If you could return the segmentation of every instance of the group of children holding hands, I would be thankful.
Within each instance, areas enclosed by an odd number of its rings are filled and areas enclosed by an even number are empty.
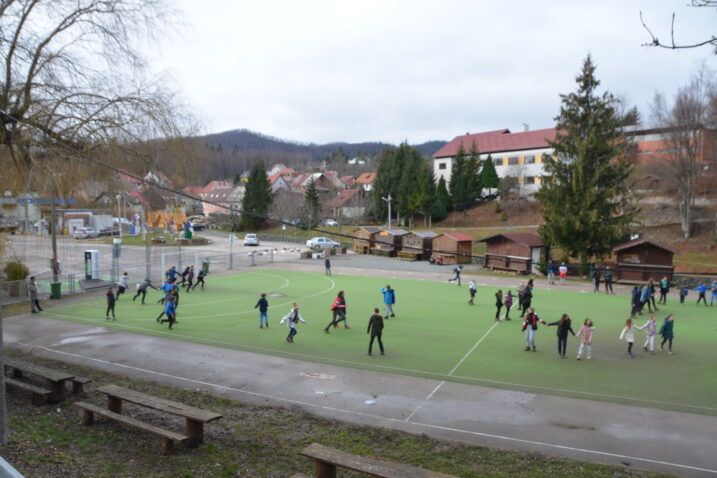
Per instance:
[[[378,343],[381,355],[386,355],[382,339],[382,333],[384,326],[384,320],[395,316],[393,309],[396,299],[395,290],[389,285],[379,291],[384,297],[385,317],[380,314],[379,308],[374,308],[373,313],[369,318],[367,333],[371,335],[368,350],[368,356],[372,355],[374,340]],[[350,329],[347,318],[345,294],[342,289],[337,295],[329,309],[332,313],[332,318],[328,325],[323,329],[324,333],[329,334],[331,328],[338,328],[340,322],[344,322],[344,329]],[[289,329],[289,333],[286,338],[286,342],[293,343],[298,332],[296,328],[299,322],[306,323],[299,311],[299,306],[295,301],[290,311],[279,321],[280,325],[286,323]],[[269,307],[266,293],[262,293],[254,308],[260,311],[260,328],[269,327],[267,313]]]

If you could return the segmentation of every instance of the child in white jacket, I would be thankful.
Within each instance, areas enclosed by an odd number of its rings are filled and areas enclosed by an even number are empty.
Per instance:
[[[633,324],[632,319],[627,319],[625,326],[622,331],[620,335],[619,340],[626,340],[628,344],[628,348],[627,355],[630,358],[634,358],[634,355],[632,353],[632,349],[635,339]]]
[[[647,328],[647,333],[646,340],[643,346],[644,351],[648,351],[649,346],[649,352],[653,355],[655,354],[654,349],[654,341],[657,334],[656,321],[656,316],[652,315],[645,324],[639,327],[636,327],[637,330],[642,330]]]
[[[592,339],[595,328],[591,319],[586,318],[583,325],[575,336],[576,338],[579,337],[582,339],[577,353],[577,360],[581,360],[582,355],[584,347],[587,349],[587,359],[590,360],[591,358],[592,349],[591,345],[592,343]]]
[[[286,339],[288,343],[293,343],[293,338],[297,333],[296,326],[298,322],[306,323],[301,316],[299,312],[299,306],[297,303],[293,303],[293,307],[288,314],[281,319],[280,324],[283,324],[284,322],[288,322],[287,326],[291,329]]]

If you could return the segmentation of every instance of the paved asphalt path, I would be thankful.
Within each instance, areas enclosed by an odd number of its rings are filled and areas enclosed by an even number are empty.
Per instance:
[[[346,368],[183,342],[181,355],[177,353],[177,343],[169,338],[140,335],[102,327],[27,315],[3,320],[6,346],[44,357],[99,369],[182,388],[200,390],[240,401],[297,408],[321,416],[359,424],[385,427],[478,445],[556,455],[614,465],[655,470],[681,476],[717,476],[717,417],[521,392]],[[334,272],[446,280],[451,268],[419,264],[399,266],[400,262],[359,256],[340,256],[332,260]],[[322,270],[322,261],[294,261],[266,267]],[[478,284],[515,286],[516,277],[478,276]],[[576,290],[589,290],[592,284],[575,282],[564,287]],[[541,279],[536,286],[547,287]]]

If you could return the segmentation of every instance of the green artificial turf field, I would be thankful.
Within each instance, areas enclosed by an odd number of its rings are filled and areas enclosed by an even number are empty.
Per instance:
[[[45,312],[47,316],[121,329],[128,331],[331,364],[534,392],[717,415],[716,331],[715,308],[696,306],[694,294],[684,306],[679,305],[674,291],[658,313],[658,327],[668,313],[675,313],[674,356],[662,351],[653,356],[641,350],[646,331],[636,331],[635,359],[626,358],[626,343],[617,340],[630,308],[629,296],[596,294],[544,289],[546,282],[537,282],[532,305],[543,319],[551,323],[567,312],[572,318],[576,334],[585,317],[594,319],[593,360],[575,360],[579,340],[569,337],[567,360],[558,359],[555,328],[540,325],[537,335],[537,352],[526,352],[518,309],[512,311],[513,321],[494,322],[494,288],[478,286],[477,305],[468,305],[468,287],[445,282],[342,275],[327,276],[305,272],[257,269],[241,273],[217,277],[208,276],[206,290],[181,294],[176,327],[172,331],[154,321],[162,307],[155,303],[163,294],[150,289],[145,306],[131,300],[131,292],[118,300],[116,323],[104,320],[105,296],[67,304]],[[379,356],[376,343],[373,357],[367,355],[367,322],[374,306],[384,309],[380,288],[389,283],[397,292],[396,317],[385,322],[384,334],[386,356]],[[331,320],[330,306],[338,290],[345,290],[350,330],[339,328],[326,335],[322,330]],[[284,341],[289,329],[278,322],[297,300],[307,324],[299,324],[294,344]],[[258,310],[253,308],[261,292],[268,292],[270,329],[259,329]],[[638,326],[644,324],[647,314],[635,320]]]

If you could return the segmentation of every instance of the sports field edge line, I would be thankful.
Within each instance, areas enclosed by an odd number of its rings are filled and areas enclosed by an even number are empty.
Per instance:
[[[22,346],[41,349],[49,352],[98,362],[122,368],[135,370],[144,373],[162,376],[219,389],[228,390],[253,396],[315,408],[371,418],[379,420],[384,420],[440,430],[451,431],[482,437],[553,448],[601,456],[611,457],[686,469],[714,474],[717,474],[717,470],[710,469],[646,458],[567,446],[563,445],[479,432],[419,422],[408,422],[394,418],[321,405],[317,405],[307,402],[255,392],[174,375],[149,370],[96,358],[56,350],[43,346],[35,346],[18,342]]]

